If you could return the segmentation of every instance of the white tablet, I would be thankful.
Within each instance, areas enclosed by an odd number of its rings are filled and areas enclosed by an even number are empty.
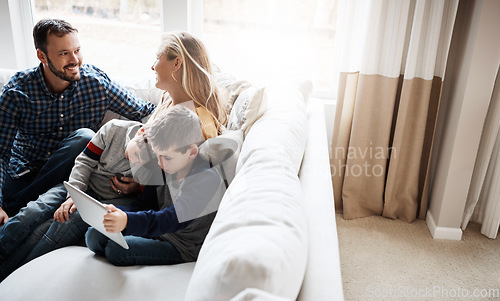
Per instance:
[[[72,185],[65,181],[64,184],[72,199],[76,205],[77,209],[80,214],[81,218],[88,224],[105,235],[124,248],[129,249],[128,245],[125,240],[121,232],[115,233],[111,233],[106,231],[103,224],[104,216],[108,211],[104,205],[76,187]]]

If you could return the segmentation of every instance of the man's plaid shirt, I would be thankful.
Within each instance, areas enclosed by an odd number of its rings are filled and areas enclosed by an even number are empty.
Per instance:
[[[75,130],[82,128],[88,128],[97,131],[107,110],[115,112],[129,119],[139,121],[153,112],[155,105],[141,100],[115,82],[111,81],[105,73],[92,65],[82,65],[79,80],[70,84],[68,88],[60,94],[55,95],[50,93],[43,78],[43,65],[37,67],[16,73],[2,89],[0,96],[0,205],[4,202],[1,194],[7,171],[12,178],[17,178],[31,171],[38,171],[56,149],[61,141]]]

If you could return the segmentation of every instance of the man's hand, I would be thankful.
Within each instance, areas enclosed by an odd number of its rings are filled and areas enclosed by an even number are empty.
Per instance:
[[[56,221],[64,223],[64,222],[69,220],[69,214],[72,214],[76,211],[76,207],[71,197],[69,197],[66,201],[62,203],[60,207],[56,210],[53,217]]]
[[[0,226],[1,226],[6,223],[9,219],[9,217],[5,211],[0,207]]]
[[[124,230],[126,227],[128,219],[127,214],[123,211],[117,208],[113,205],[106,205],[106,209],[107,208],[109,212],[106,214],[105,213],[103,223],[107,232],[114,233],[120,232]]]
[[[111,188],[119,194],[123,194],[125,195],[136,192],[139,190],[140,186],[138,183],[134,182],[134,180],[132,177],[128,177],[122,176],[119,177],[115,175],[111,178],[110,182]]]

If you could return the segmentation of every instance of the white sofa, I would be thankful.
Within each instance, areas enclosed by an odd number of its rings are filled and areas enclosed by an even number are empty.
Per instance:
[[[341,276],[323,105],[319,101],[308,100],[311,89],[310,83],[303,81],[299,83],[272,83],[261,89],[241,81],[234,81],[229,77],[224,77],[219,81],[227,98],[234,101],[230,117],[230,126],[244,128],[245,137],[235,169],[236,174],[221,202],[219,210],[201,251],[197,262],[168,266],[115,267],[102,258],[96,256],[85,247],[73,246],[54,251],[34,260],[18,269],[0,284],[0,300],[305,300],[310,301],[343,300]],[[121,82],[141,97],[154,101],[158,94],[149,81]],[[12,70],[0,69],[0,87],[14,74]]]

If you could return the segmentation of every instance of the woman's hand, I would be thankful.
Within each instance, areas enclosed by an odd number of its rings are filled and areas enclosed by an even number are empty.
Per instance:
[[[140,187],[140,185],[134,181],[135,180],[131,177],[119,176],[116,175],[111,178],[110,182],[111,188],[119,194],[127,195],[138,191]]]
[[[65,202],[61,204],[61,205],[55,212],[53,217],[56,221],[64,223],[64,222],[69,220],[69,215],[74,213],[76,211],[76,207],[71,197],[69,197]]]
[[[104,218],[103,223],[105,228],[107,232],[114,233],[120,232],[124,230],[127,224],[128,219],[127,214],[123,211],[117,208],[113,205],[106,205],[107,210],[108,208],[108,213],[104,215]]]

